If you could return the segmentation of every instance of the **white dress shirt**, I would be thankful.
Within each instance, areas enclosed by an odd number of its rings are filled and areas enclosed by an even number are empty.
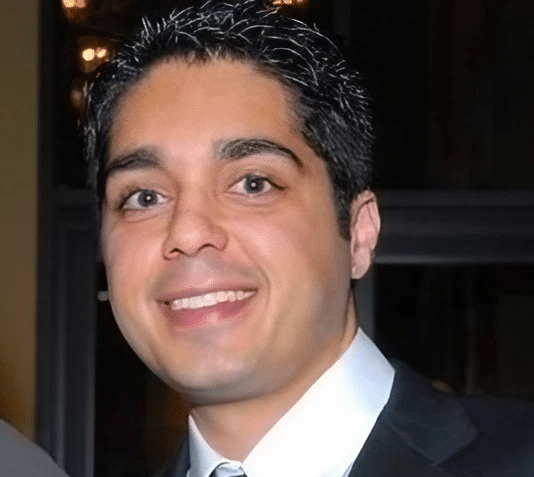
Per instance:
[[[247,477],[297,476],[316,477],[346,477],[369,435],[378,417],[389,398],[394,376],[394,369],[370,339],[359,329],[353,341],[342,356],[315,382],[302,397],[269,431],[258,443],[242,463],[226,459],[209,446],[200,433],[193,418],[189,416],[189,433],[191,466],[187,477],[208,477],[219,464],[228,463],[230,471],[227,475],[225,469],[218,470],[222,477],[246,472]]]

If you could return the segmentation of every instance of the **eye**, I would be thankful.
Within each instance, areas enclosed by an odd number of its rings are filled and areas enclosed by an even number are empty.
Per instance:
[[[260,195],[265,194],[269,192],[274,188],[281,190],[281,187],[278,186],[266,177],[255,174],[251,174],[244,177],[232,186],[231,191],[234,192],[250,196],[255,195]]]
[[[159,205],[163,202],[165,202],[165,197],[153,190],[149,189],[142,189],[129,194],[123,202],[121,208],[123,210],[142,210]]]

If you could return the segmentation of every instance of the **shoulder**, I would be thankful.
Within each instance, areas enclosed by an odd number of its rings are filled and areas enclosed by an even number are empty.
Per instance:
[[[456,398],[463,408],[477,427],[485,432],[498,433],[508,430],[513,429],[520,431],[526,435],[534,436],[534,402],[530,401],[502,398],[487,396],[460,396]]]
[[[524,476],[533,476],[534,468],[534,403],[526,401],[491,397],[456,397],[457,400],[477,430],[477,436],[472,443],[456,456],[451,462],[452,467],[469,465],[485,476],[494,477],[505,475]]]
[[[390,422],[410,445],[451,475],[466,476],[501,477],[506,474],[516,477],[532,477],[534,467],[534,403],[505,398],[461,396],[444,393],[433,388],[428,380],[401,363],[395,363],[396,375],[389,411],[391,415]]]
[[[11,476],[36,476],[67,477],[67,474],[59,468],[49,455],[6,423],[0,420],[0,475],[8,477]]]

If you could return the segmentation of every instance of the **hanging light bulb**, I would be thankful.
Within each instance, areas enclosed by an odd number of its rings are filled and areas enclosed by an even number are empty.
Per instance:
[[[86,62],[90,62],[91,61],[95,58],[96,54],[95,49],[93,48],[87,48],[82,51],[82,57]]]
[[[79,8],[77,9],[82,9],[86,7],[87,5],[87,0],[62,0],[62,5],[63,3],[64,8],[68,9]]]
[[[97,48],[96,49],[96,57],[100,59],[101,59],[107,56],[108,52],[107,48],[99,47]]]

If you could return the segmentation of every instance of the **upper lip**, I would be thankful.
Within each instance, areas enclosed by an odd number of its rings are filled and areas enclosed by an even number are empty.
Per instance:
[[[224,291],[224,292],[241,290],[246,291],[254,291],[258,289],[258,286],[252,285],[251,283],[239,282],[212,284],[206,287],[195,287],[185,286],[173,291],[163,293],[156,298],[160,302],[168,304],[175,300],[213,293],[219,291]]]

